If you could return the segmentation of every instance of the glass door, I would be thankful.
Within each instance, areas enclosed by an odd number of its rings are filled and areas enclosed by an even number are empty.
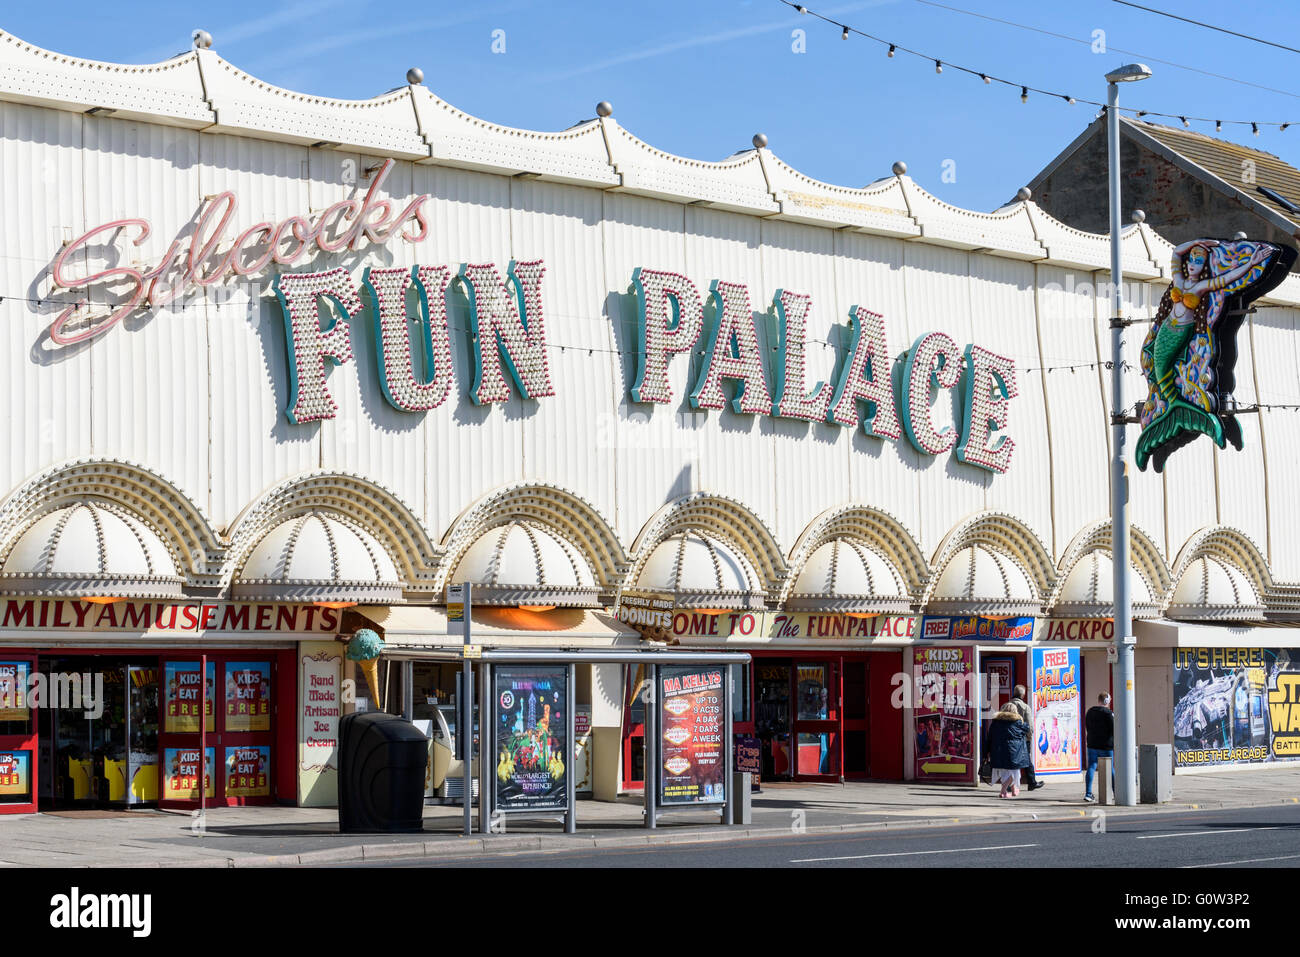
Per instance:
[[[870,776],[870,743],[868,718],[869,660],[844,660],[842,664],[843,769],[845,778],[865,779]]]
[[[776,663],[760,660],[754,663],[755,699],[755,728],[760,742],[762,754],[762,781],[790,779],[794,770],[791,737],[791,667],[789,663]]]
[[[5,655],[0,661],[0,813],[34,813],[37,809],[37,771],[38,737],[35,708],[29,700],[30,678],[35,670],[35,658],[15,655]]]
[[[645,785],[645,695],[649,682],[646,666],[630,666],[625,667],[625,700],[623,724],[622,786],[624,790],[643,790]]]
[[[794,710],[795,777],[801,779],[839,780],[840,775],[839,681],[836,666],[830,662],[805,663],[797,662],[792,670]]]

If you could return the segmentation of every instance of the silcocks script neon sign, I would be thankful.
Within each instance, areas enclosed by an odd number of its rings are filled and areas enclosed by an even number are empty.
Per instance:
[[[901,394],[895,395],[883,316],[856,305],[850,310],[849,349],[831,381],[807,385],[806,324],[813,305],[810,295],[777,289],[773,301],[777,332],[772,392],[746,285],[714,280],[706,299],[685,275],[638,267],[631,279],[638,322],[632,402],[647,404],[675,402],[667,371],[674,357],[702,348],[703,363],[688,399],[693,408],[787,417],[857,429],[877,438],[906,439],[919,452],[934,456],[952,450],[960,462],[999,472],[1007,471],[1015,443],[1006,433],[1009,400],[1017,394],[1014,363],[974,344],[961,349],[941,331],[920,335],[904,358]],[[295,424],[333,418],[339,409],[328,388],[327,366],[353,361],[352,328],[364,321],[363,291],[368,295],[381,389],[388,402],[401,411],[424,412],[439,407],[451,393],[453,379],[447,300],[454,283],[468,299],[474,377],[468,396],[477,405],[508,401],[515,386],[524,399],[555,395],[549,369],[542,291],[544,263],[511,261],[504,279],[493,264],[367,268],[359,289],[346,268],[276,275],[273,284],[285,321],[289,379],[288,419]],[[248,226],[224,253],[217,253],[237,206],[233,193],[221,193],[204,207],[184,256],[178,239],[155,268],[145,271],[121,265],[79,278],[67,276],[68,259],[98,236],[126,227],[138,228],[137,246],[149,236],[149,222],[139,219],[118,220],[88,232],[61,252],[52,269],[55,284],[71,290],[126,280],[130,285],[125,301],[99,320],[84,319],[76,332],[66,328],[86,303],[70,307],[51,325],[50,339],[59,346],[83,342],[110,329],[138,306],[158,307],[173,301],[194,286],[210,286],[231,275],[250,276],[272,264],[293,265],[314,245],[325,253],[359,249],[366,242],[383,244],[398,236],[413,244],[427,235],[426,195],[417,196],[401,210],[376,196],[394,161],[386,161],[364,198],[336,202],[313,221],[301,216]],[[965,372],[960,433],[932,419],[934,396],[957,386]],[[322,299],[332,302],[343,315],[321,318]],[[420,315],[409,318],[407,299],[414,292]],[[419,326],[412,343],[412,318]]]
[[[211,286],[233,275],[245,277],[259,273],[272,263],[287,266],[299,262],[313,244],[324,253],[359,249],[364,241],[384,245],[398,235],[412,244],[426,237],[429,225],[424,207],[429,194],[418,195],[394,216],[395,204],[377,195],[395,163],[390,159],[384,162],[363,199],[344,199],[326,208],[314,221],[303,215],[293,215],[276,224],[261,221],[243,230],[224,253],[220,252],[237,209],[237,198],[228,190],[210,198],[204,205],[183,255],[183,239],[176,238],[155,268],[143,270],[130,266],[116,266],[84,276],[71,275],[71,261],[79,255],[90,256],[90,248],[98,237],[110,241],[121,229],[136,232],[132,245],[139,247],[153,232],[149,221],[139,218],[120,219],[98,226],[67,245],[54,261],[51,272],[54,284],[61,289],[77,290],[126,282],[125,299],[106,315],[87,315],[85,299],[66,309],[51,324],[48,337],[55,345],[66,346],[86,341],[111,329],[138,307],[159,308],[177,300],[193,288]]]

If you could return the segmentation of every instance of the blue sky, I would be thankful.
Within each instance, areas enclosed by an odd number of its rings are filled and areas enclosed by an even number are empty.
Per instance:
[[[890,60],[880,45],[857,36],[843,42],[838,29],[772,0],[688,0],[439,2],[407,3],[385,0],[236,0],[219,5],[63,0],[56,5],[9,6],[0,17],[0,27],[49,50],[102,60],[151,63],[185,50],[194,27],[209,29],[221,56],[272,84],[321,95],[365,99],[402,84],[407,67],[420,65],[433,92],[472,114],[507,125],[551,131],[592,116],[598,99],[611,100],[619,123],[660,149],[696,158],[719,159],[748,146],[755,131],[767,133],[772,150],[804,173],[831,183],[858,186],[888,174],[892,161],[903,158],[915,180],[947,201],[973,209],[991,209],[1009,198],[1093,119],[1096,108],[1035,95],[1023,106],[1017,91],[901,54]],[[1300,56],[1102,0],[1048,3],[1013,0],[810,0],[808,8],[936,58],[1080,98],[1105,100],[1104,72],[1123,62],[1144,58],[1157,75],[1123,89],[1124,102],[1152,110],[1233,119],[1300,123]],[[1291,3],[1142,0],[1144,5],[1300,47],[1300,8]],[[1300,125],[1285,132],[1262,127],[1260,136],[1226,125],[1223,135],[1300,163]],[[989,21],[949,7],[1023,24],[1067,39]],[[1105,31],[1106,53],[1092,52],[1096,30]],[[505,53],[493,53],[494,31],[503,30]],[[798,29],[805,30],[805,52],[795,52]],[[1213,134],[1212,124],[1192,127]]]

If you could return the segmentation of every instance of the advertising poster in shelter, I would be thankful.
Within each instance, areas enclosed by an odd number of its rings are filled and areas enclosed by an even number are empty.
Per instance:
[[[30,664],[25,661],[0,661],[0,721],[25,721],[29,717],[27,695]]]
[[[167,800],[199,800],[200,762],[200,749],[196,748],[165,748],[164,753],[163,784],[162,799]],[[204,754],[202,775],[207,798],[214,795],[212,772],[216,749],[209,747]]]
[[[266,731],[270,729],[271,685],[269,661],[256,662],[227,662],[225,666],[225,731]]]
[[[974,649],[968,646],[958,647],[925,647],[912,649],[916,695],[913,704],[915,745],[914,758],[914,777],[919,780],[937,780],[968,783],[974,781],[974,729],[977,703],[972,696]]]
[[[1081,772],[1084,749],[1081,728],[1080,650],[1076,648],[1033,648],[1032,653],[1033,692],[1033,738],[1031,747],[1035,771],[1040,776]]]
[[[164,671],[165,683],[165,732],[200,732],[200,707],[204,691],[200,683],[199,662],[174,662],[166,662]],[[208,730],[213,730],[215,679],[215,663],[210,661],[207,665],[206,684],[206,709]]]
[[[495,807],[503,811],[567,809],[566,778],[568,689],[566,666],[523,667],[501,666],[494,671],[495,709]]]
[[[270,748],[266,746],[231,746],[225,748],[225,796],[230,797],[254,797],[270,795]]]
[[[1236,648],[1186,648],[1173,650],[1173,725],[1175,766],[1198,766],[1285,761],[1300,758],[1300,649]]]
[[[725,694],[723,683],[727,672],[722,668],[699,666],[661,666],[659,670],[660,746],[659,800],[661,805],[724,803],[725,756],[724,752]]]

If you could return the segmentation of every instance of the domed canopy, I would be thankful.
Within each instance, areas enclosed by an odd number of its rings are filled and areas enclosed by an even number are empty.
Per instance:
[[[672,594],[675,605],[682,608],[761,609],[765,602],[756,572],[734,546],[698,530],[674,534],[657,544],[646,560],[634,586],[628,591],[638,593]]]
[[[1042,608],[1027,574],[1011,558],[977,543],[958,551],[944,567],[927,606],[927,612],[938,614],[1002,616],[1038,615]]]
[[[124,598],[179,598],[182,582],[169,550],[156,532],[142,521],[118,507],[100,501],[86,501],[49,512],[31,525],[14,543],[0,571],[0,585],[6,592],[74,597],[105,596]]]
[[[490,529],[479,537],[462,556],[451,579],[453,583],[472,583],[472,603],[481,605],[595,607],[599,605],[599,591],[590,564],[577,547],[553,530],[533,522],[517,520]]]
[[[1114,613],[1113,561],[1109,552],[1094,550],[1084,555],[1071,569],[1059,591],[1051,613],[1055,617],[1089,618],[1111,618]],[[1130,563],[1130,587],[1133,616],[1141,618],[1157,617],[1159,613],[1157,602],[1153,599],[1149,584],[1134,566]]]
[[[267,601],[340,601],[385,603],[401,601],[402,585],[393,560],[383,546],[366,530],[333,514],[311,512],[284,521],[267,532],[252,550],[234,584],[233,595],[238,598]]]
[[[1249,621],[1263,620],[1265,609],[1251,581],[1241,570],[1217,558],[1206,555],[1193,560],[1179,579],[1166,612],[1169,618],[1196,620]]]
[[[833,539],[817,547],[808,558],[786,602],[788,610],[853,613],[907,613],[911,604],[903,578],[889,560],[877,550],[860,541],[842,537]]]

